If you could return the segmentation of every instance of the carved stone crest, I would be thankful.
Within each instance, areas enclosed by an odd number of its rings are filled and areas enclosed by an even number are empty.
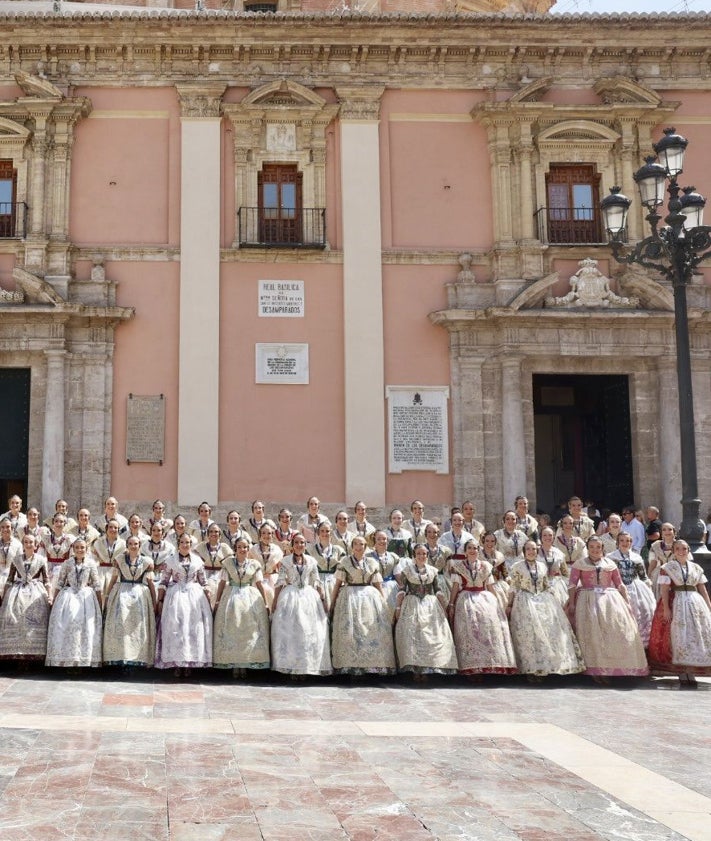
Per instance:
[[[546,307],[626,307],[630,308],[639,306],[639,299],[635,297],[627,298],[619,296],[611,291],[609,279],[600,272],[597,267],[598,261],[591,258],[586,258],[578,262],[580,268],[570,279],[571,290],[567,295],[560,297],[548,297],[545,301]]]

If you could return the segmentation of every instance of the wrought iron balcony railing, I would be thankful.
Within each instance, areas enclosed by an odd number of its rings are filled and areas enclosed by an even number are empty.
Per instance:
[[[27,224],[29,208],[26,203],[22,202],[13,203],[9,202],[0,202],[0,238],[4,239],[15,238],[25,238],[27,231]]]
[[[565,245],[593,244],[606,245],[607,241],[603,235],[600,215],[598,209],[589,207],[561,208],[540,207],[533,216],[536,221],[537,235],[539,240],[550,244]]]
[[[324,208],[266,208],[240,207],[237,212],[238,222],[238,242],[240,247],[326,248],[326,224]]]

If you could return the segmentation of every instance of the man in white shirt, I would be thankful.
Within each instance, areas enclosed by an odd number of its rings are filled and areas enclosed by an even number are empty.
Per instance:
[[[620,529],[623,532],[632,535],[632,550],[640,554],[646,542],[646,533],[644,525],[635,517],[635,509],[627,507],[623,511],[623,522]]]

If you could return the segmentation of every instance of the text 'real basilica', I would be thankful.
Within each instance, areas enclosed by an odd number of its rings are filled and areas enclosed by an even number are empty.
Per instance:
[[[316,492],[327,507],[365,500],[376,510],[424,499],[431,511],[473,498],[480,518],[493,523],[520,493],[544,511],[575,493],[613,508],[655,502],[672,521],[681,519],[673,291],[661,274],[613,261],[598,204],[614,185],[635,198],[634,174],[668,125],[690,140],[682,183],[711,190],[711,15],[554,15],[547,0],[314,0],[87,3],[58,0],[0,0],[0,497],[17,493],[49,515],[58,496],[98,511],[109,492],[127,509],[148,509],[157,496],[176,506],[245,506],[255,497],[298,506]],[[695,276],[688,292],[702,513],[711,501],[711,265]],[[626,222],[628,244],[648,235],[638,198]]]

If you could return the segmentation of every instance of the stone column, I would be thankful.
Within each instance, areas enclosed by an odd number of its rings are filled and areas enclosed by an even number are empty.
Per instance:
[[[181,385],[178,401],[178,504],[195,505],[204,499],[214,503],[218,497],[219,434],[219,330],[220,310],[221,100],[226,85],[177,85],[181,108],[181,227],[179,376]],[[199,341],[195,335],[195,324],[199,325]]]
[[[663,519],[677,524],[681,522],[682,512],[681,460],[679,434],[679,411],[678,407],[676,361],[672,355],[658,359],[658,389],[656,400],[658,408],[659,438],[657,442],[657,449],[660,476],[661,498],[659,502]],[[637,499],[644,495],[644,489],[639,488],[636,494]]]
[[[32,153],[30,175],[30,183],[28,187],[28,203],[30,207],[30,216],[29,235],[34,238],[43,236],[44,232],[46,161],[48,150],[47,131],[47,119],[51,110],[51,105],[47,108],[29,111],[35,122],[35,128],[32,140]]]
[[[47,362],[45,407],[44,412],[44,430],[42,460],[42,474],[41,503],[43,512],[53,512],[56,500],[64,495],[65,422],[65,362],[66,352],[62,349],[49,349],[44,351]]]
[[[379,113],[383,88],[337,88],[340,101],[342,226],[343,233],[344,345],[345,404],[345,499],[351,502],[361,498],[374,507],[385,505],[385,471],[384,330],[383,325],[380,196]]]
[[[538,239],[538,233],[535,229],[534,211],[535,212],[532,178],[532,166],[533,144],[531,134],[531,125],[527,123],[521,123],[518,128],[519,132],[519,141],[516,149],[519,166],[520,188],[520,202],[519,206],[520,220],[520,235],[522,240],[533,240]]]
[[[489,150],[491,161],[492,195],[494,206],[494,239],[497,244],[512,245],[513,239],[511,188],[511,142],[509,133],[510,117],[503,120],[493,119],[484,122],[488,132]]]
[[[522,402],[523,396],[521,374],[521,359],[516,357],[507,357],[501,361],[502,417],[502,462],[503,484],[503,511],[511,507],[517,495],[526,493],[526,462],[524,436],[524,426]]]

